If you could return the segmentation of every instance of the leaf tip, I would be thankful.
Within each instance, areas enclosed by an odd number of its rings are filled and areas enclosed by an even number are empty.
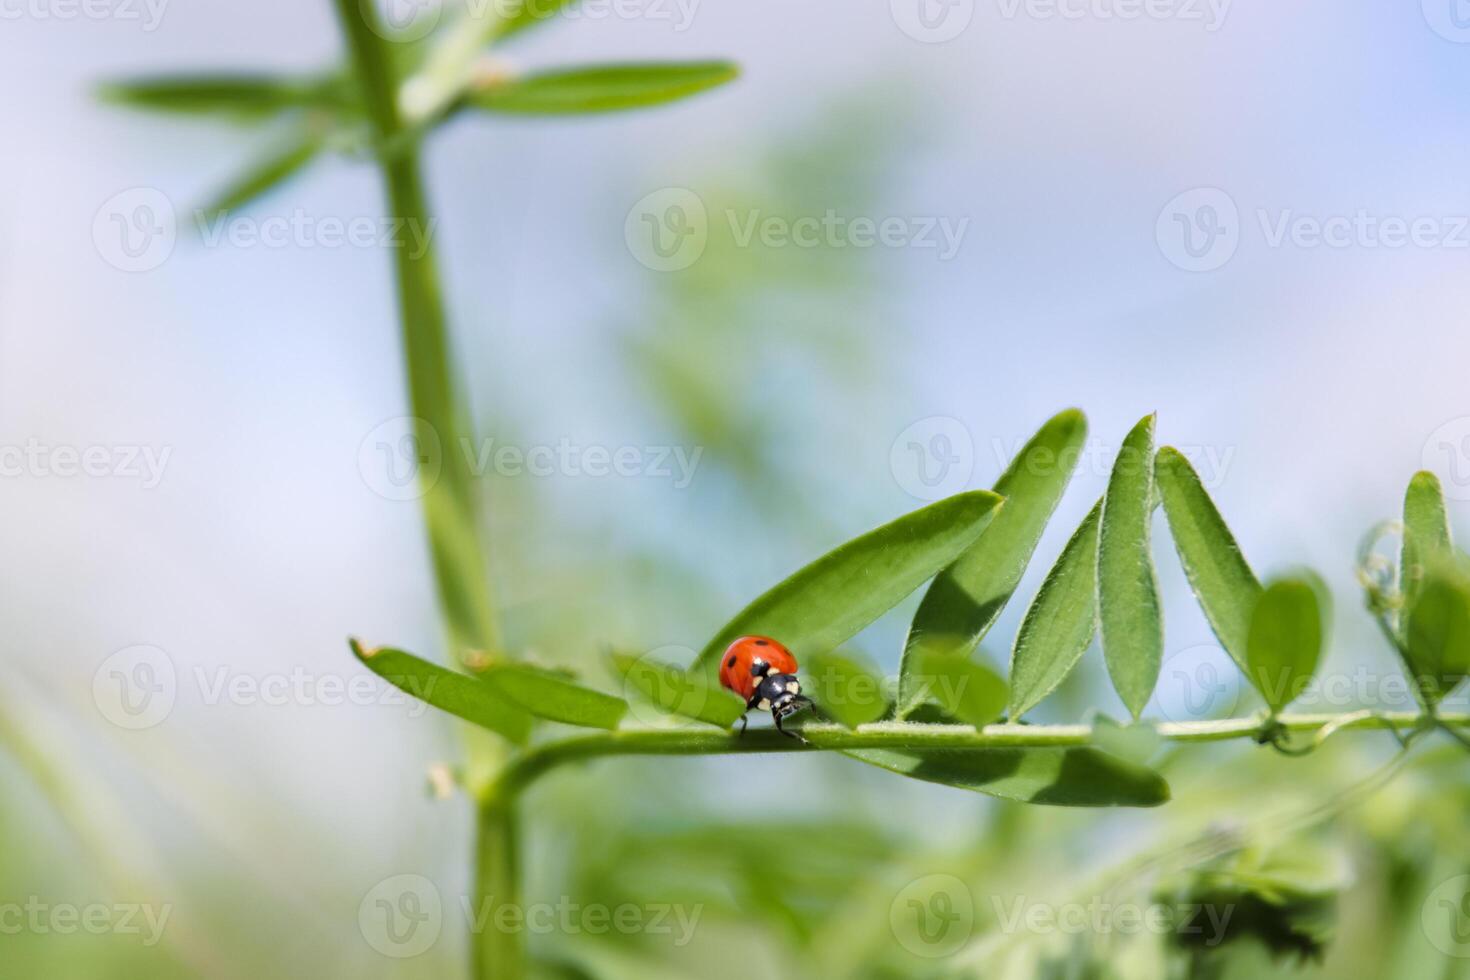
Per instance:
[[[349,646],[353,653],[359,660],[366,661],[370,659],[379,653],[382,648],[376,647],[368,647],[363,644],[361,640],[356,637],[348,637]]]

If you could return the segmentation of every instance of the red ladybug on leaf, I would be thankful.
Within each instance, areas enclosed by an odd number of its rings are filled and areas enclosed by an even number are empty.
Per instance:
[[[800,693],[800,683],[795,673],[798,668],[797,660],[787,648],[772,638],[763,636],[743,636],[731,643],[721,659],[720,685],[745,699],[747,712],[753,708],[771,711],[777,730],[786,735],[804,741],[801,736],[783,729],[783,720],[812,705],[811,700]],[[742,715],[742,735],[748,719]]]

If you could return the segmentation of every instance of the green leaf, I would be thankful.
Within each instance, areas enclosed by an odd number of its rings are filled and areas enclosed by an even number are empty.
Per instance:
[[[889,705],[881,677],[854,659],[835,652],[820,652],[809,658],[801,672],[803,693],[811,697],[817,708],[840,724],[850,728],[878,720],[886,714]]]
[[[1155,464],[1155,477],[1175,545],[1192,590],[1221,644],[1242,671],[1246,668],[1248,639],[1252,613],[1263,590],[1230,531],[1187,458],[1175,448],[1167,446],[1159,450]]]
[[[497,40],[506,38],[530,27],[538,25],[556,17],[565,9],[575,4],[578,0],[520,0],[512,9],[507,4],[508,12],[496,26],[493,36]]]
[[[274,189],[302,170],[320,154],[323,145],[318,135],[303,132],[273,153],[265,157],[240,174],[200,210],[208,217],[216,218],[246,205]]]
[[[220,74],[148,77],[103,84],[98,93],[104,101],[143,110],[187,114],[216,114],[247,119],[260,119],[288,110],[304,108],[347,109],[356,106],[347,79],[339,77],[299,77],[259,74]]]
[[[714,675],[720,655],[733,640],[746,634],[776,637],[800,659],[836,648],[882,615],[950,562],[977,538],[1001,507],[1001,497],[986,491],[972,491],[956,495],[921,508],[846,543],[806,566],[753,601],[711,639],[696,659],[696,666]]]
[[[856,749],[844,753],[862,761],[916,779],[967,789],[1021,802],[1063,806],[1154,806],[1169,801],[1169,786],[1158,773],[1089,748],[1030,748],[1026,749],[918,749],[914,750]]]
[[[1470,673],[1470,573],[1462,561],[1442,559],[1429,562],[1416,592],[1414,604],[1409,608],[1405,641],[1407,658],[1424,695],[1431,702],[1438,701]]]
[[[911,678],[911,653],[922,641],[928,650],[949,649],[955,657],[967,658],[994,623],[1021,580],[1041,536],[1071,476],[1087,434],[1086,418],[1079,410],[1069,409],[1048,420],[1020,451],[993,488],[1008,503],[984,534],[931,584],[917,610],[907,639],[900,671],[899,717],[907,717],[918,703]]]
[[[1096,632],[1096,584],[1098,533],[1102,504],[1099,499],[1068,542],[1027,611],[1016,636],[1010,664],[1011,690],[1009,715],[1014,720],[1038,704],[1061,684],[1080,660]]]
[[[1406,607],[1412,605],[1424,576],[1427,564],[1444,560],[1453,553],[1452,539],[1445,502],[1439,480],[1432,472],[1420,471],[1412,477],[1405,494],[1403,513],[1403,538],[1400,567],[1400,589]]]
[[[1249,626],[1247,651],[1248,663],[1247,675],[1262,694],[1274,714],[1301,695],[1315,673],[1323,647],[1327,590],[1315,576],[1277,580],[1264,589],[1255,607]]]
[[[1150,527],[1153,504],[1153,446],[1155,415],[1143,418],[1126,437],[1114,466],[1104,499],[1099,536],[1098,573],[1098,607],[1104,655],[1114,687],[1135,719],[1140,715],[1154,689],[1161,668],[1163,637],[1156,575],[1150,549]]]
[[[522,77],[493,83],[468,95],[468,106],[492,112],[543,115],[596,113],[647,107],[673,102],[721,85],[737,77],[739,69],[730,62],[642,63],[594,66],[539,72]]]
[[[912,652],[914,668],[911,674],[921,700],[931,701],[943,711],[959,721],[979,728],[996,721],[1004,712],[1009,692],[1004,680],[984,665],[954,655],[946,648],[928,649],[921,645]]]
[[[479,679],[491,687],[496,693],[534,715],[567,724],[612,730],[617,728],[627,709],[627,704],[620,699],[573,683],[551,672],[520,664],[508,664],[490,667]]]
[[[662,712],[702,721],[723,728],[730,728],[745,712],[745,704],[739,697],[712,683],[704,672],[658,662],[645,657],[615,653],[610,655],[615,667],[629,688],[642,696]]]
[[[354,639],[349,642],[354,655],[369,669],[397,688],[433,706],[479,726],[492,730],[517,743],[524,743],[530,734],[533,719],[530,715],[479,679],[451,671],[400,650],[389,648],[367,648]]]

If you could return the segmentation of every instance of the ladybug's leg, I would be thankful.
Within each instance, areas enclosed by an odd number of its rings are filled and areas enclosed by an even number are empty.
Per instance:
[[[782,725],[783,714],[779,712],[773,712],[773,716],[776,729],[782,734],[788,737],[793,738],[804,744],[809,744],[807,740],[801,735],[795,732],[785,730]]]
[[[743,736],[748,725],[748,715],[743,713],[740,719],[741,723],[741,728],[738,737]]]

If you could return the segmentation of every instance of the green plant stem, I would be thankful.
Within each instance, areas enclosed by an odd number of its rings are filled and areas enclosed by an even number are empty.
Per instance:
[[[808,724],[801,729],[808,745],[771,730],[751,731],[742,736],[713,729],[627,730],[572,737],[536,746],[517,756],[501,774],[490,796],[498,799],[514,798],[539,777],[561,765],[600,757],[646,755],[706,755],[888,748],[893,750],[1077,747],[1095,744],[1094,728],[1085,724],[1057,725],[995,724],[979,729],[950,725],[926,725],[887,722],[864,725],[852,730],[833,724]],[[1338,729],[1414,730],[1422,725],[1424,716],[1413,711],[1349,715],[1309,714],[1156,724],[1153,730],[1166,742],[1197,743],[1259,738],[1278,725],[1289,733],[1314,733],[1330,725]],[[1443,714],[1435,719],[1439,724],[1459,729],[1470,727],[1470,714]]]
[[[447,320],[433,251],[428,245],[434,229],[423,186],[418,142],[406,129],[398,103],[399,84],[380,25],[372,21],[371,7],[357,0],[336,0],[337,11],[372,126],[392,219],[408,230],[407,241],[425,243],[421,249],[404,245],[394,250],[402,342],[418,452],[424,459],[418,470],[438,596],[453,656],[463,662],[467,651],[499,651],[501,644],[492,598],[473,471],[471,429],[453,370]],[[476,829],[476,893],[489,901],[518,901],[518,844],[513,799],[500,800],[482,800]],[[471,938],[473,976],[485,980],[519,980],[525,970],[520,930],[495,928],[492,921]],[[478,773],[492,769],[491,750],[472,732],[469,740],[470,768]]]
[[[508,908],[517,916],[521,909],[517,801],[513,796],[492,796],[480,801],[478,816],[474,914],[475,934],[470,938],[474,976],[504,980],[519,980],[524,974],[525,967],[519,922],[504,922],[500,910]]]

